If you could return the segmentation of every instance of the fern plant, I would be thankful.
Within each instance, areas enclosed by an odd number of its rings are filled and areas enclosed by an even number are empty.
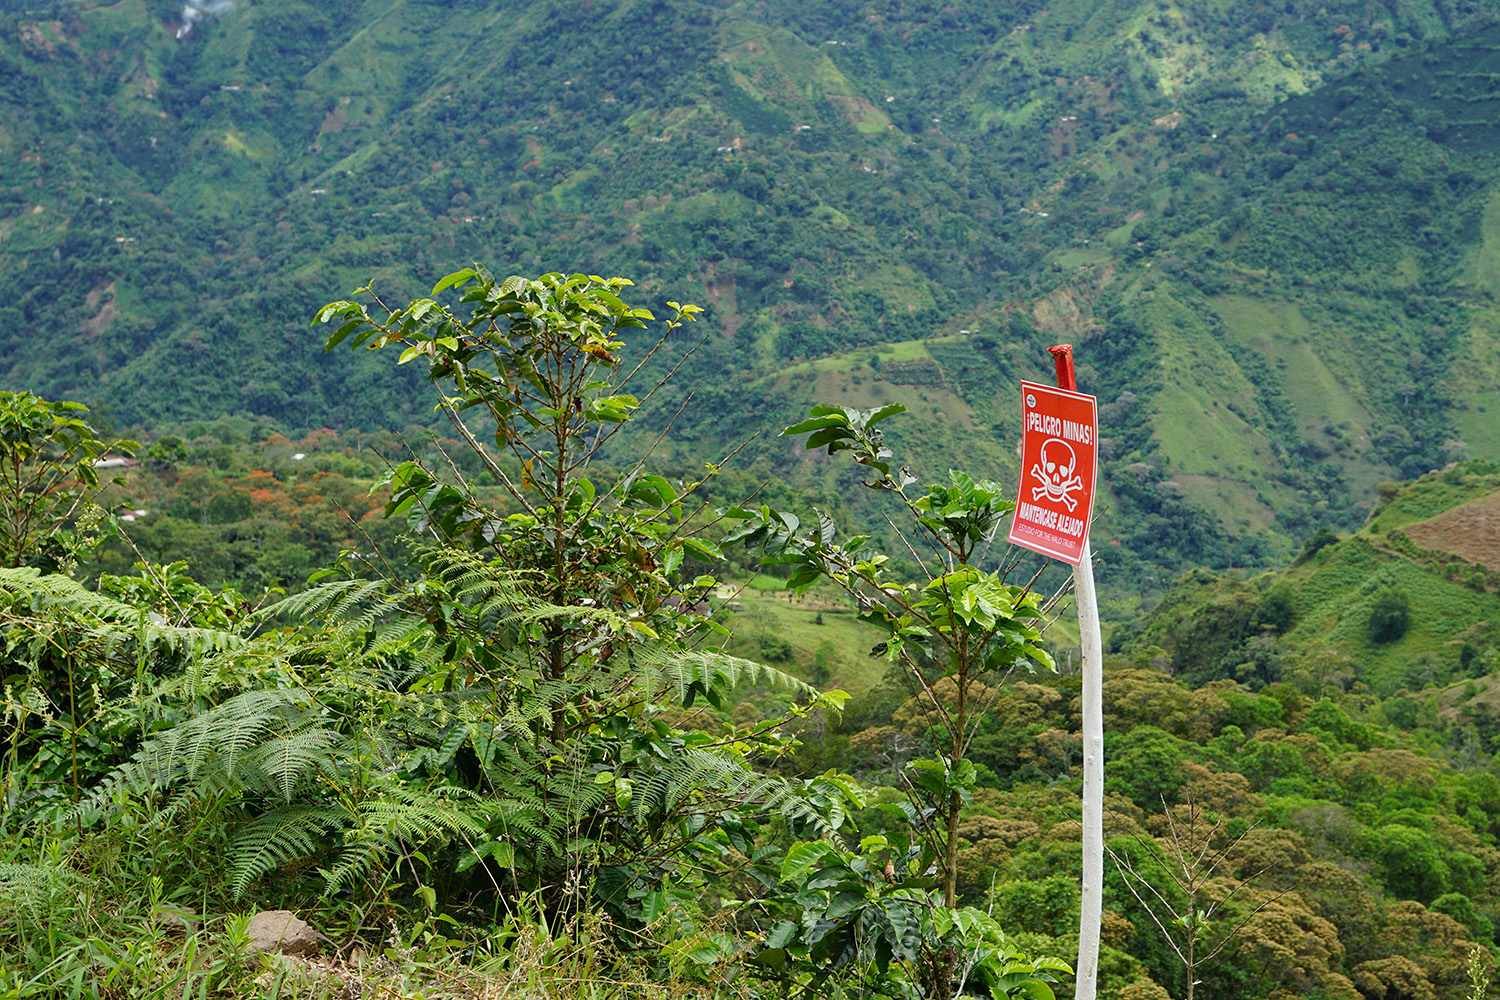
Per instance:
[[[147,727],[173,715],[154,694],[160,679],[182,670],[185,665],[242,649],[248,640],[236,632],[189,623],[170,624],[154,607],[126,602],[89,589],[70,577],[24,568],[0,568],[0,638],[10,668],[0,687],[0,729],[4,734],[0,764],[0,824],[56,800],[59,787],[70,788],[69,799],[76,800],[86,786],[120,760]]]
[[[674,729],[659,721],[651,699],[676,694],[684,703],[702,694],[720,703],[731,684],[749,679],[786,685],[811,701],[817,693],[779,671],[705,650],[676,653],[660,639],[562,682],[528,669],[523,654],[497,623],[523,629],[554,616],[557,609],[496,602],[510,584],[498,575],[485,590],[471,566],[456,601],[445,606],[445,635],[439,637],[417,609],[432,596],[431,579],[402,590],[360,581],[334,581],[287,599],[264,616],[304,616],[294,638],[272,631],[204,663],[164,687],[183,695],[214,687],[223,699],[147,740],[131,760],[100,781],[77,808],[80,815],[97,821],[125,797],[157,799],[156,821],[165,825],[210,803],[219,814],[238,816],[229,866],[229,887],[241,894],[280,869],[311,864],[324,875],[323,890],[379,891],[405,857],[452,858],[456,872],[485,872],[482,883],[503,894],[553,890],[609,871],[604,901],[625,913],[651,880],[640,873],[723,855],[716,818],[749,805],[828,829],[799,784],[756,772],[749,749],[774,753],[788,744],[779,734],[741,732],[728,738]],[[585,692],[591,697],[568,716],[576,734],[561,742],[550,740],[554,707]],[[260,684],[224,698],[225,676],[260,677]],[[462,637],[471,652],[457,669],[442,651]],[[413,870],[413,883],[422,887],[429,875]]]
[[[338,323],[326,346],[403,347],[402,361],[425,359],[444,414],[506,496],[502,510],[480,500],[461,478],[409,462],[392,469],[387,516],[405,516],[411,531],[433,542],[407,611],[426,621],[440,663],[411,687],[445,695],[452,727],[422,754],[423,767],[467,773],[468,783],[498,805],[492,840],[465,853],[464,864],[494,863],[517,891],[537,890],[557,903],[559,888],[608,870],[610,883],[635,880],[637,892],[662,864],[692,865],[694,851],[710,852],[717,817],[747,803],[794,810],[795,788],[756,772],[751,761],[783,752],[788,742],[771,726],[732,735],[682,731],[668,724],[658,699],[720,707],[727,687],[742,682],[786,684],[804,703],[831,704],[825,696],[765,667],[725,656],[712,646],[717,622],[682,610],[697,603],[716,581],[688,570],[720,559],[718,548],[699,533],[698,483],[675,483],[647,471],[648,451],[603,485],[590,478],[603,449],[666,381],[634,389],[643,368],[622,363],[627,338],[655,318],[618,297],[629,281],[576,274],[498,278],[477,264],[441,279],[430,296],[397,309],[354,301],[330,303],[317,320]],[[653,356],[699,309],[670,302],[674,314],[643,354]],[[486,445],[471,412],[493,428],[494,450]]]

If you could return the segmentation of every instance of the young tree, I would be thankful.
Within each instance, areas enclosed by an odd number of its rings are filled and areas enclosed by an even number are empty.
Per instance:
[[[773,850],[755,842],[758,824],[773,816],[822,836],[843,826],[858,789],[838,780],[790,781],[760,768],[795,746],[778,718],[734,727],[696,703],[721,708],[737,680],[788,687],[805,706],[836,708],[840,701],[775,670],[724,655],[706,642],[724,628],[690,609],[715,581],[689,573],[687,558],[714,560],[718,548],[694,536],[693,483],[679,485],[645,470],[645,455],[620,472],[600,474],[599,451],[642,401],[622,391],[639,368],[622,365],[623,335],[652,319],[615,294],[629,282],[578,275],[498,279],[476,267],[439,281],[434,296],[453,288],[455,307],[427,297],[391,310],[345,301],[323,308],[320,321],[341,320],[326,345],[400,346],[404,362],[425,358],[444,413],[500,486],[500,497],[481,496],[460,474],[408,460],[389,470],[387,516],[404,517],[415,540],[415,566],[376,575],[351,551],[312,588],[273,609],[298,627],[263,631],[225,660],[202,663],[180,681],[195,699],[185,719],[148,737],[132,760],[92,790],[82,808],[91,813],[125,790],[150,789],[178,809],[206,801],[239,816],[225,880],[236,893],[307,859],[316,859],[325,894],[348,889],[373,903],[405,883],[405,902],[434,911],[457,905],[515,912],[539,902],[559,929],[587,910],[606,909],[633,947],[671,941],[696,963],[739,953],[741,942],[706,930],[697,908],[705,884],[749,866],[774,879]],[[676,306],[658,346],[696,309]]]
[[[926,579],[911,584],[890,576],[887,556],[873,550],[869,536],[853,536],[839,544],[834,520],[821,512],[816,530],[804,531],[795,516],[768,508],[729,508],[722,515],[742,523],[723,542],[741,541],[766,564],[790,567],[788,586],[800,592],[826,579],[856,600],[861,618],[885,635],[873,652],[900,666],[923,710],[931,713],[947,753],[912,761],[901,776],[910,800],[906,815],[925,844],[923,865],[934,864],[943,908],[957,905],[959,826],[964,806],[971,801],[977,773],[968,751],[1000,684],[1014,670],[1056,669],[1040,640],[1045,606],[1037,592],[1007,582],[1015,562],[987,571],[982,565],[1005,514],[1014,509],[997,483],[953,471],[948,481],[914,489],[918,479],[905,468],[895,469],[878,423],[905,410],[901,403],[870,410],[818,406],[807,419],[784,430],[787,435],[808,434],[807,448],[846,452],[875,475],[864,485],[893,497],[905,513],[907,552],[925,572]],[[949,991],[959,972],[958,954],[941,952],[925,973],[928,991]]]
[[[1130,849],[1121,842],[1119,851],[1107,846],[1124,883],[1182,967],[1186,981],[1186,1000],[1193,1000],[1202,970],[1228,947],[1252,918],[1287,894],[1288,888],[1264,897],[1246,913],[1232,913],[1228,906],[1235,896],[1270,870],[1270,864],[1239,879],[1230,876],[1236,852],[1250,830],[1233,837],[1225,833],[1223,817],[1211,820],[1200,805],[1189,797],[1184,805],[1170,808],[1162,798],[1169,836],[1153,841],[1139,835],[1134,838],[1140,855],[1132,859]]]
[[[655,318],[618,297],[628,280],[575,274],[498,278],[477,266],[445,277],[432,292],[458,292],[454,308],[425,297],[394,311],[346,301],[324,307],[317,320],[340,323],[326,345],[401,346],[400,364],[425,359],[444,415],[501,489],[501,506],[480,499],[452,464],[446,475],[409,460],[391,470],[388,515],[405,515],[413,534],[436,543],[424,551],[426,573],[409,594],[430,625],[443,657],[424,683],[478,697],[469,718],[504,719],[505,739],[467,737],[509,829],[471,857],[498,857],[529,886],[552,893],[581,878],[607,907],[654,918],[665,904],[643,908],[643,894],[666,892],[664,874],[682,864],[710,867],[743,802],[800,810],[794,788],[751,769],[757,754],[777,755],[790,745],[775,723],[757,723],[724,740],[669,726],[652,703],[673,693],[689,708],[699,697],[722,709],[728,686],[745,678],[793,686],[806,703],[833,707],[837,701],[775,671],[721,654],[708,642],[723,626],[692,611],[717,581],[688,573],[689,560],[711,563],[721,557],[717,545],[696,536],[699,482],[676,483],[647,471],[648,452],[599,484],[601,450],[665,380],[638,396],[625,392],[644,369],[622,362],[626,336]],[[644,355],[652,356],[699,309],[670,302],[674,313]]]
[[[80,416],[88,409],[77,402],[49,402],[29,392],[0,391],[0,564],[13,568],[31,564],[52,571],[76,559],[79,540],[70,530],[79,514],[97,497],[101,482],[95,463],[108,449],[128,453],[137,443],[123,440],[106,445]]]

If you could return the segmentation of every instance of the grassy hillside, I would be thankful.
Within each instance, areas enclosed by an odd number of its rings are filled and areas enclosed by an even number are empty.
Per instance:
[[[1373,692],[1380,697],[1444,686],[1488,673],[1500,652],[1500,572],[1489,562],[1489,540],[1500,531],[1500,466],[1474,460],[1404,485],[1384,484],[1382,502],[1363,530],[1341,540],[1330,534],[1314,539],[1289,569],[1253,577],[1196,570],[1182,577],[1138,635],[1117,634],[1115,645],[1199,683],[1224,678],[1263,684],[1284,680]],[[1443,529],[1460,517],[1468,535]]]

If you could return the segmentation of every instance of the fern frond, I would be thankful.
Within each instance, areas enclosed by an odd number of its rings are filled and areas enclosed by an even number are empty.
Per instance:
[[[376,867],[389,845],[382,841],[372,840],[362,840],[345,846],[339,853],[337,863],[330,868],[319,870],[325,880],[325,892],[331,893],[351,885],[358,879],[368,877]]]
[[[637,820],[644,821],[653,812],[671,813],[687,796],[709,794],[726,798],[736,798],[756,777],[738,756],[689,747],[683,749],[661,765],[637,792],[633,807]]]
[[[295,727],[295,716],[309,709],[311,700],[306,692],[289,690],[251,690],[238,695],[181,725],[162,738],[157,761],[175,761],[189,778],[196,778],[201,768],[214,763],[230,775],[234,774],[243,758],[259,746],[266,735],[278,727]]]
[[[332,891],[370,873],[381,857],[399,844],[410,844],[461,837],[470,842],[485,837],[487,814],[481,808],[467,809],[454,800],[465,799],[477,801],[477,797],[466,790],[446,786],[429,790],[391,783],[382,789],[382,795],[368,799],[360,805],[355,825],[345,833],[344,844],[336,864],[324,872],[327,890]]]
[[[157,654],[178,654],[196,657],[244,647],[249,640],[235,633],[199,627],[168,626],[159,615],[90,590],[68,576],[43,573],[33,567],[0,568],[0,616],[24,627],[41,628],[39,616],[56,624],[78,629],[73,646],[96,645],[108,650],[135,644]],[[22,608],[31,614],[22,616]]]
[[[600,626],[622,627],[626,621],[624,617],[608,609],[599,607],[561,607],[533,602],[508,607],[497,602],[489,602],[477,609],[481,616],[494,615],[501,624],[523,626],[545,623],[550,620],[563,619],[579,622],[592,622]]]
[[[778,813],[786,819],[798,821],[811,827],[819,837],[831,837],[835,835],[839,824],[830,821],[817,806],[810,802],[800,789],[783,780],[768,778],[764,786],[754,796],[747,796],[747,801],[754,803],[758,802],[761,807]]]
[[[269,780],[284,801],[290,802],[294,792],[306,775],[317,770],[332,772],[334,763],[326,751],[343,743],[343,737],[335,731],[323,728],[311,728],[274,738],[260,746],[256,753],[258,770]]]
[[[563,852],[564,844],[557,834],[560,827],[557,815],[546,808],[530,806],[515,800],[501,800],[493,805],[497,825],[513,843],[537,857],[558,856]]]
[[[468,607],[477,624],[512,627],[533,625],[557,618],[565,618],[580,622],[592,622],[603,627],[618,627],[624,624],[624,617],[606,608],[585,606],[558,606],[541,601],[527,593],[526,583],[531,575],[487,562],[474,553],[450,549],[432,549],[427,552],[426,562],[429,572],[442,579],[455,599]]]
[[[87,877],[63,865],[44,865],[0,863],[0,898],[6,899],[8,905],[24,908],[33,913],[42,913],[51,908],[57,892],[74,890],[91,882]]]
[[[817,688],[785,672],[755,661],[720,653],[657,647],[647,649],[638,656],[641,667],[639,683],[645,697],[653,697],[660,685],[671,685],[679,699],[685,699],[695,684],[705,691],[717,688],[728,690],[742,683],[764,683],[785,688],[810,699],[820,697],[821,693]]]
[[[266,742],[265,735],[278,728],[290,732],[305,727],[318,719],[311,711],[311,697],[305,692],[289,690],[249,690],[147,741],[131,760],[106,776],[75,808],[75,813],[101,809],[122,790],[138,792],[166,789],[183,780],[193,781],[209,793],[233,792],[244,786],[241,764]]]
[[[35,611],[60,610],[76,617],[101,621],[135,620],[142,614],[140,609],[87,589],[70,577],[58,574],[45,574],[32,567],[0,568],[0,598]]]
[[[385,789],[385,796],[368,800],[362,804],[361,811],[368,826],[385,830],[388,835],[409,840],[446,834],[463,834],[473,838],[484,834],[488,818],[487,805],[480,796],[466,789],[452,786],[441,786],[430,790],[403,784],[393,784]],[[470,803],[466,809],[460,802]]]
[[[343,603],[349,599],[358,600],[382,593],[385,588],[382,581],[354,580],[332,580],[288,596],[255,612],[254,618],[261,621],[276,617],[281,617],[306,620],[320,617],[337,620],[337,616],[327,614],[330,608]]]
[[[280,866],[318,853],[320,839],[327,833],[349,824],[352,817],[341,807],[317,804],[299,804],[285,806],[259,816],[240,831],[235,841],[228,873],[231,887],[236,895],[242,895],[252,882]]]
[[[391,654],[404,649],[415,637],[430,643],[431,637],[427,631],[429,627],[424,619],[411,615],[405,615],[380,623],[375,627],[373,637],[364,651],[366,657],[377,657]]]

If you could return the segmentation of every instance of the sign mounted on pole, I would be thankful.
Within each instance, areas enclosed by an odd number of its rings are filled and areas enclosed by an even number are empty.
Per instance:
[[[1077,566],[1086,550],[1093,505],[1098,448],[1097,402],[1093,396],[1034,383],[1022,382],[1023,422],[1021,481],[1008,541]]]
[[[1053,357],[1058,388],[1023,382],[1023,458],[1021,487],[1009,537],[1011,542],[1072,563],[1081,648],[1083,773],[1081,829],[1082,862],[1079,950],[1076,968],[1075,1000],[1097,1000],[1099,954],[1102,928],[1104,746],[1102,700],[1102,641],[1088,537],[1097,464],[1097,406],[1094,397],[1077,393],[1071,345],[1062,344],[1047,349]]]

